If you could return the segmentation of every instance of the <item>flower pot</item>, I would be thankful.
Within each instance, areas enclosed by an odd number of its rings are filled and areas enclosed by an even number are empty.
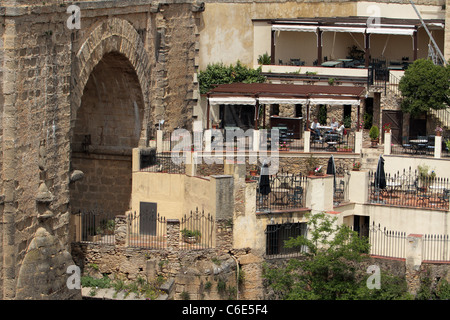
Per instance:
[[[257,170],[250,170],[250,175],[252,176],[256,176],[257,174]]]
[[[441,136],[441,131],[436,131],[436,136]]]

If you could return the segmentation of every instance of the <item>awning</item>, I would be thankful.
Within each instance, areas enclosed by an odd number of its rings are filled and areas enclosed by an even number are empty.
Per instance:
[[[305,98],[306,99],[294,98],[285,98],[267,97],[262,97],[258,99],[260,104],[305,104],[309,101]]]
[[[311,98],[313,99],[309,99],[310,104],[314,105],[318,105],[322,104],[327,105],[360,105],[360,100],[354,99],[337,99],[323,98],[325,99],[317,98]]]
[[[210,97],[209,100],[210,105],[256,105],[256,100],[255,98],[247,97]]]
[[[328,26],[327,26],[320,27],[320,30],[326,32],[326,31],[333,32],[338,32],[357,33],[365,33],[366,29],[367,28],[349,27],[344,27]]]
[[[367,33],[372,34],[376,34],[395,35],[407,35],[412,36],[416,30],[415,29],[397,28],[367,28]]]
[[[288,31],[307,32],[317,32],[317,26],[297,25],[272,25],[272,30],[275,31]]]

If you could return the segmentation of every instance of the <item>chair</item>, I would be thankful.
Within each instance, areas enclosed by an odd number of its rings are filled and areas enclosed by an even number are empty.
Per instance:
[[[447,202],[448,204],[450,197],[450,189],[443,188],[443,193],[438,196],[438,198],[441,202],[445,203]]]
[[[403,136],[402,139],[402,147],[404,152],[407,153],[411,151],[412,150],[412,146],[409,142],[409,138],[407,136]]]
[[[345,183],[342,179],[339,183],[340,184],[336,186],[334,193],[335,198],[342,199],[344,198],[345,187]]]
[[[289,202],[294,204],[294,206],[301,205],[302,205],[303,195],[303,187],[299,186],[296,186],[294,189],[293,193],[288,196],[288,198]]]
[[[435,145],[435,136],[433,135],[431,135],[427,137],[428,142],[426,148],[427,151],[431,153],[434,153]]]

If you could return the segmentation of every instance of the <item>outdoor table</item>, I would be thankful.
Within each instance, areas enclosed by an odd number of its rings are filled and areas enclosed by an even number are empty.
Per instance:
[[[412,146],[416,153],[417,153],[421,150],[425,149],[426,146],[428,142],[428,140],[422,139],[414,139],[409,141],[412,145]]]
[[[402,186],[401,182],[389,181],[386,182],[386,187],[390,188],[389,189],[388,191],[392,196],[392,194],[394,191]]]
[[[353,59],[340,59],[336,60],[339,61],[343,62],[344,66],[345,67],[349,67],[353,61]]]
[[[324,67],[336,67],[343,64],[343,62],[341,61],[329,61],[322,63],[321,66]]]
[[[272,191],[274,198],[274,204],[283,205],[287,204],[288,203],[287,198],[289,191],[289,189],[279,188],[274,189],[276,190],[272,190]]]

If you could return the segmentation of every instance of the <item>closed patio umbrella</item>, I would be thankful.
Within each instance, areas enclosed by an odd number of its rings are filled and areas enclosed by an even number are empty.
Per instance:
[[[374,185],[376,189],[385,189],[386,187],[386,177],[384,167],[384,159],[380,154],[379,160],[377,165],[377,169],[375,175]]]
[[[333,180],[334,178],[333,184],[334,182],[334,192],[336,188],[336,170],[335,163],[333,155],[332,154],[328,161],[326,174],[332,175],[334,176]]]
[[[258,190],[261,195],[268,195],[271,191],[269,175],[269,168],[267,164],[268,163],[264,163],[261,168]]]

